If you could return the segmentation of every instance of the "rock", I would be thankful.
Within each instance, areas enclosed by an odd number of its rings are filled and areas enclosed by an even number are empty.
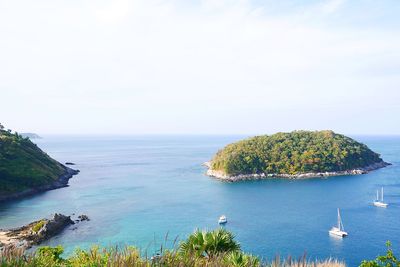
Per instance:
[[[68,226],[74,224],[70,217],[65,215],[56,213],[51,220],[44,220],[45,222],[41,228],[35,233],[33,228],[32,231],[31,240],[33,244],[38,244],[58,234]]]
[[[89,217],[87,215],[83,214],[81,215],[79,215],[78,218],[80,221],[90,221]]]
[[[65,165],[75,165],[75,163],[70,162],[66,162]]]
[[[69,218],[71,217],[66,215],[55,213],[52,219],[44,219],[37,221],[31,223],[22,227],[9,230],[2,232],[3,237],[6,237],[7,246],[26,248],[30,248],[32,245],[36,245],[55,236],[61,232],[67,227],[75,223]]]
[[[205,162],[201,165],[204,166],[209,169],[211,169],[211,162],[207,161],[208,162]]]
[[[223,172],[218,170],[212,170],[209,163],[202,165],[208,168],[206,175],[225,181],[230,182],[242,181],[247,180],[256,180],[270,178],[270,179],[275,178],[300,179],[318,178],[325,177],[335,176],[350,175],[358,175],[365,174],[371,171],[391,165],[391,164],[383,161],[381,162],[375,163],[368,166],[356,169],[340,171],[330,172],[316,172],[293,174],[267,174],[263,173],[249,174],[231,175],[227,175]]]

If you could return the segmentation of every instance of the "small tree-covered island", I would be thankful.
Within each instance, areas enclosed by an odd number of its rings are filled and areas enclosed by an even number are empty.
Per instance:
[[[6,130],[0,123],[0,202],[25,196],[48,190],[67,186],[69,179],[79,171],[67,167],[58,162],[50,157],[28,138],[16,133],[12,133],[11,130]]]
[[[227,181],[233,181],[272,178],[289,178],[293,179],[345,175],[363,174],[376,169],[391,165],[382,160],[379,155],[370,149],[364,144],[358,142],[353,139],[329,130],[322,131],[295,131],[288,133],[278,133],[271,135],[256,136],[230,144],[218,151],[211,161],[204,164],[208,167],[207,175]]]

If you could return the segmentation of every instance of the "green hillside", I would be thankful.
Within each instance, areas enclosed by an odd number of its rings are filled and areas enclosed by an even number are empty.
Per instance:
[[[258,136],[247,139],[228,145],[217,153],[211,161],[211,169],[223,172],[228,175],[251,174],[265,173],[266,174],[296,174],[312,172],[327,172],[342,171],[365,167],[375,163],[383,163],[380,155],[372,151],[365,145],[343,135],[326,130],[327,131],[296,131],[288,133],[278,133],[271,135]]]
[[[11,131],[5,131],[0,123],[0,196],[4,197],[5,196],[24,191],[28,189],[34,189],[49,185],[55,182],[63,175],[67,172],[67,168],[51,158],[27,138],[25,138],[16,133],[11,133]]]

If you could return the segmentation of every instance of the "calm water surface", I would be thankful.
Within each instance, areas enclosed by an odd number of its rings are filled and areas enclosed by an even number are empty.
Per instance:
[[[73,226],[46,244],[51,245],[63,244],[68,254],[77,247],[85,248],[96,242],[104,246],[129,244],[138,246],[150,254],[158,249],[168,233],[168,245],[172,245],[174,237],[184,238],[196,228],[215,229],[220,214],[226,214],[229,221],[226,227],[235,233],[244,250],[269,259],[277,254],[299,256],[305,253],[312,259],[317,258],[335,257],[346,261],[349,266],[357,266],[362,258],[372,258],[385,251],[385,240],[391,240],[397,252],[400,247],[400,137],[354,137],[368,145],[393,165],[366,175],[295,181],[277,180],[231,183],[225,183],[206,177],[201,163],[210,159],[217,150],[230,142],[238,140],[244,136],[157,136],[105,137],[51,136],[34,142],[60,162],[73,161],[81,173],[70,180],[70,186],[13,202],[0,205],[0,228],[16,227],[57,212],[68,214],[87,214],[92,221],[82,223],[73,231]],[[350,236],[342,240],[330,237],[327,232],[336,221],[336,207],[341,208],[344,225]],[[374,199],[376,188],[385,187],[385,198],[389,205],[387,209],[373,207],[370,203]]]

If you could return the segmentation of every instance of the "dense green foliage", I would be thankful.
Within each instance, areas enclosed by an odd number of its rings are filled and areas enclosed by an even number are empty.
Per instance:
[[[111,248],[102,250],[97,247],[94,247],[88,251],[77,249],[74,254],[66,258],[62,257],[63,249],[61,246],[55,247],[41,247],[33,254],[24,255],[24,251],[17,249],[7,249],[0,253],[0,267],[7,267],[15,266],[26,267],[74,267],[91,266],[95,267],[110,266],[123,266],[127,267],[142,266],[179,266],[184,267],[188,266],[239,267],[260,267],[258,266],[291,267],[299,266],[306,267],[344,267],[343,263],[331,259],[321,262],[316,261],[308,262],[304,256],[298,260],[293,260],[291,257],[286,260],[282,260],[278,257],[272,262],[262,262],[258,257],[244,253],[240,249],[239,245],[234,239],[234,235],[223,229],[218,229],[213,231],[197,231],[191,235],[175,249],[169,250],[164,250],[150,258],[143,255],[140,251],[133,247],[126,247],[123,249]]]
[[[361,263],[360,267],[400,267],[400,261],[394,254],[392,249],[391,248],[391,243],[387,241],[387,251],[386,255],[377,256],[375,260],[371,260],[369,261],[365,260]]]
[[[193,255],[196,257],[214,257],[223,252],[236,252],[240,251],[240,245],[235,241],[232,233],[227,231],[223,227],[214,231],[201,231],[197,230],[185,241],[181,243],[180,250],[181,252],[188,255]]]
[[[7,131],[0,125],[0,196],[3,196],[48,184],[59,178],[65,171],[65,167],[56,161],[52,159],[27,138],[24,138],[17,133],[11,133],[11,131]]]
[[[383,162],[378,154],[370,150],[367,146],[341,134],[337,134],[332,131],[295,131],[288,133],[279,133],[272,135],[257,136],[228,145],[217,153],[211,162],[211,169],[222,171],[228,175],[249,174],[265,173],[266,174],[297,174],[311,172],[327,172],[348,170],[367,166],[374,163]]]

